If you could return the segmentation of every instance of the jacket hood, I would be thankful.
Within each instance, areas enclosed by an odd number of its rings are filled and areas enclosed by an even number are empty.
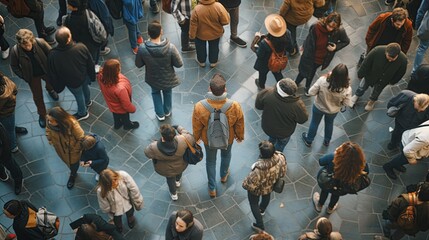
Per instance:
[[[216,0],[200,0],[197,2],[203,5],[208,5],[212,4],[216,2]]]
[[[167,54],[170,49],[170,43],[168,39],[164,39],[158,44],[156,44],[150,41],[146,41],[145,44],[147,50],[151,56],[155,58],[159,57],[163,57]]]
[[[277,98],[281,99],[281,101],[289,103],[298,101],[300,98],[300,97],[295,95],[291,95],[284,97],[281,96],[277,91],[277,86],[274,86],[274,90],[273,91],[274,93]]]
[[[260,159],[256,162],[254,167],[259,169],[262,170],[268,170],[280,163],[280,154],[274,154],[272,158],[268,159]]]

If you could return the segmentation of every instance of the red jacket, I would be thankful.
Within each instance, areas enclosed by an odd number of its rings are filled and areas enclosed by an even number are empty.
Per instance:
[[[371,24],[368,29],[365,40],[367,45],[367,53],[376,46],[377,41],[381,36],[385,28],[385,21],[391,21],[390,18],[393,12],[388,12],[379,15]],[[404,30],[402,34],[397,36],[396,42],[400,44],[402,52],[406,54],[409,49],[412,40],[413,32],[412,26],[412,22],[407,18],[403,26]]]
[[[132,90],[130,82],[123,74],[119,73],[119,79],[117,84],[112,86],[108,86],[104,85],[101,81],[102,77],[102,73],[100,71],[98,78],[99,85],[102,93],[110,111],[114,113],[120,114],[129,113],[133,113],[136,111],[136,107],[131,103]]]

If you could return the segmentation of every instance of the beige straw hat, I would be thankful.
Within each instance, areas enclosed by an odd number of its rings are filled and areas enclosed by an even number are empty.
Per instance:
[[[278,14],[269,14],[265,19],[265,26],[267,30],[272,36],[276,37],[280,37],[284,35],[286,31],[286,23],[284,19]]]

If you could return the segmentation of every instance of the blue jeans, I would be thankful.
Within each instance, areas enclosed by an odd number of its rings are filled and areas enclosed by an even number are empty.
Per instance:
[[[290,140],[290,136],[285,138],[277,138],[270,136],[269,137],[268,141],[270,141],[274,146],[276,151],[278,151],[283,152],[283,151],[285,147],[289,141]]]
[[[17,147],[16,137],[15,126],[15,113],[12,114],[6,117],[0,117],[0,121],[1,123],[7,131],[10,142],[10,149],[9,151]]]
[[[82,85],[76,88],[73,88],[67,87],[74,96],[76,100],[78,109],[77,113],[81,116],[85,116],[87,113],[87,109],[86,104],[90,102],[90,99],[89,80],[87,76],[86,78]]]
[[[152,97],[154,105],[155,112],[157,116],[162,117],[171,112],[172,106],[172,89],[160,90],[152,87]],[[162,97],[161,94],[161,90],[162,92]]]
[[[429,46],[429,40],[425,41],[424,40],[420,40],[420,43],[416,52],[415,58],[413,66],[412,72],[415,72],[417,69],[421,64],[424,58],[424,56]]]
[[[312,116],[310,124],[308,133],[306,138],[307,142],[312,143],[317,133],[318,127],[320,123],[323,116],[324,116],[325,124],[325,130],[324,141],[326,142],[330,142],[332,136],[333,130],[333,123],[337,113],[332,114],[328,114],[324,112],[319,110],[315,105],[313,105],[312,112]]]
[[[206,169],[208,180],[208,186],[210,190],[215,190],[216,188],[216,160],[217,150],[219,149],[210,149],[208,145],[205,145],[206,155]],[[221,158],[220,173],[220,177],[224,177],[227,173],[230,165],[231,155],[231,150],[232,144],[230,144],[227,149],[221,149]]]
[[[131,47],[132,48],[136,48],[137,46],[137,39],[141,34],[140,30],[139,32],[138,24],[133,24],[129,22],[125,21],[123,21],[126,26],[128,30],[128,34],[129,40]]]
[[[201,63],[205,63],[207,58],[207,42],[208,42],[209,47],[208,54],[209,62],[212,63],[216,63],[218,62],[219,48],[219,44],[220,38],[212,40],[207,41],[198,39],[197,37],[195,40],[195,44],[197,56],[197,60]]]

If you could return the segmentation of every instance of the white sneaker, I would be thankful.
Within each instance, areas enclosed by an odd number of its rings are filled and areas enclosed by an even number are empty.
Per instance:
[[[352,109],[354,107],[359,98],[357,95],[353,95],[351,99],[352,105]]]
[[[112,51],[111,50],[109,47],[105,47],[103,51],[102,49],[100,52],[100,55],[103,56],[108,54]]]
[[[317,212],[321,212],[323,205],[321,205],[319,204],[320,194],[318,192],[314,192],[312,200],[313,200],[313,204],[315,209]]]
[[[99,73],[100,69],[100,65],[98,64],[96,64],[95,67],[95,72],[96,74]]]
[[[16,147],[11,150],[12,153],[14,153],[18,152],[19,149],[17,145]]]
[[[1,52],[2,58],[3,59],[7,59],[9,57],[10,47],[6,50]]]
[[[158,120],[160,121],[164,121],[165,120],[165,116],[163,116],[161,117],[156,114],[155,114]]]
[[[181,185],[180,179],[179,181],[176,181],[175,184],[178,189]]]
[[[96,174],[95,177],[95,181],[98,182],[99,180],[99,174]]]
[[[171,194],[171,198],[173,201],[177,201],[178,200],[178,196],[177,193],[175,194]]]
[[[336,203],[332,209],[329,208],[329,206],[326,210],[327,215],[328,214],[332,214],[337,208],[338,206],[338,202],[337,205]]]

